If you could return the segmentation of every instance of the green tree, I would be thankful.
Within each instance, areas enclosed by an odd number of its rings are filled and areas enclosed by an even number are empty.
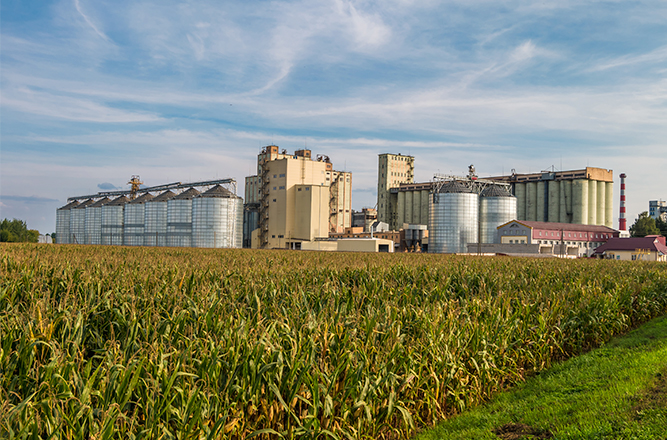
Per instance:
[[[660,235],[667,236],[667,221],[663,221],[661,217],[658,217],[655,222],[656,226],[660,231]]]
[[[630,228],[630,233],[632,237],[644,237],[648,235],[656,235],[660,234],[660,231],[656,225],[655,219],[649,216],[647,211],[641,213],[635,222]]]
[[[36,243],[38,241],[39,233],[37,230],[28,230],[27,225],[24,221],[16,219],[11,220],[11,221],[5,218],[0,224],[0,242],[32,242]]]

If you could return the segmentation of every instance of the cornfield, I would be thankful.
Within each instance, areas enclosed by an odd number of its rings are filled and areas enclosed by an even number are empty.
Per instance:
[[[558,361],[604,343],[611,337],[667,311],[667,266],[659,263],[490,258],[432,255],[323,254],[306,252],[62,246],[3,244],[0,250],[0,438],[183,439],[403,439],[487,398]]]

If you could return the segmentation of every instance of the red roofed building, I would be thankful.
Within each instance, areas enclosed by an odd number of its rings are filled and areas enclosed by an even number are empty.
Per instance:
[[[652,235],[644,237],[618,238],[612,238],[604,244],[595,249],[594,256],[607,259],[624,260],[660,261],[667,262],[667,251],[666,238],[662,236]]]

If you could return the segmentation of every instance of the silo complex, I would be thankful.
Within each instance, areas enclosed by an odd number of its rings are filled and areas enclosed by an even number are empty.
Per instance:
[[[124,211],[125,206],[129,201],[125,196],[121,196],[102,206],[101,213],[101,245],[123,245]]]
[[[97,245],[101,244],[101,215],[102,207],[111,201],[106,197],[101,199],[90,205],[85,208],[85,244]]]
[[[190,247],[192,244],[192,209],[193,199],[201,193],[192,187],[186,191],[174,197],[167,202],[167,246],[174,247]]]
[[[517,219],[520,220],[598,225],[612,227],[613,219],[613,171],[604,169],[589,167],[581,170],[567,171],[544,171],[540,173],[528,174],[512,174],[511,176],[493,177],[488,179],[506,182],[512,184],[512,193],[517,197]]]
[[[71,235],[70,226],[72,209],[79,205],[79,201],[73,201],[58,209],[56,213],[56,242],[62,244],[67,244],[72,243],[72,239]]]
[[[158,196],[145,203],[144,246],[167,246],[167,227],[168,205],[168,201],[177,195],[168,189]]]
[[[94,203],[93,199],[88,199],[71,210],[70,219],[70,228],[71,244],[85,244],[85,230],[86,208]],[[58,236],[55,237],[58,241]]]
[[[429,253],[448,253],[467,252],[467,243],[475,243],[478,239],[478,216],[479,212],[478,195],[458,181],[453,181],[443,185],[439,191],[431,194],[429,217]]]
[[[129,202],[125,207],[124,214],[123,237],[123,244],[127,246],[142,246],[144,242],[145,206],[146,203],[154,198],[150,193],[147,193]]]
[[[480,193],[479,204],[479,213],[480,243],[495,243],[496,239],[497,227],[511,221],[516,219],[517,209],[517,199],[506,190],[500,186],[490,185]],[[476,242],[477,240],[471,241]]]
[[[243,203],[242,199],[220,185],[217,185],[192,200],[192,246],[210,248],[241,248],[243,237]]]

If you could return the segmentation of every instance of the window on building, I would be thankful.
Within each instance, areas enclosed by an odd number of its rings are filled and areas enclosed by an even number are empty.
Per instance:
[[[305,189],[306,191],[310,191],[310,187],[306,187]]]
[[[283,178],[284,176],[285,178],[285,174],[280,174],[279,177]]]
[[[273,199],[273,202],[276,202],[276,199]]]
[[[278,176],[275,174],[274,173],[273,178],[276,178]]]

